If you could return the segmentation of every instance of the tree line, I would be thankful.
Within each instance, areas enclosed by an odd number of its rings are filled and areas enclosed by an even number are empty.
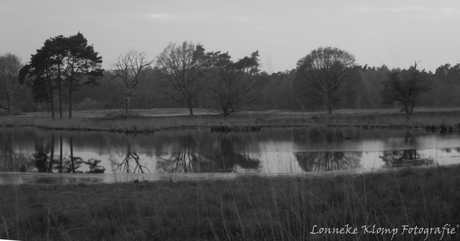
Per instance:
[[[15,54],[6,54],[0,57],[0,108],[9,114],[13,111],[49,111],[54,119],[56,111],[63,119],[63,111],[67,111],[72,119],[72,110],[101,109],[124,109],[124,115],[130,115],[129,108],[140,109],[186,107],[192,116],[194,108],[210,108],[224,117],[244,110],[263,110],[274,109],[308,111],[326,110],[330,114],[336,109],[359,109],[386,108],[399,106],[409,119],[415,106],[440,107],[459,106],[460,98],[457,94],[460,81],[460,65],[443,64],[434,72],[417,69],[418,62],[406,69],[390,69],[385,66],[373,67],[356,65],[355,57],[349,52],[333,47],[320,47],[312,51],[298,61],[296,67],[290,70],[270,74],[260,70],[261,64],[259,52],[255,51],[246,56],[235,61],[228,52],[218,51],[206,51],[203,45],[185,41],[181,44],[171,43],[154,59],[147,59],[147,52],[130,49],[119,57],[116,63],[110,63],[110,69],[102,70],[102,57],[98,54],[81,33],[69,37],[59,36],[48,39],[36,53],[31,55],[30,61],[24,66]]]

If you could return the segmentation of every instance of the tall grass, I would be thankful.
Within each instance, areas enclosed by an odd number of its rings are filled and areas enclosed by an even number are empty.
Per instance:
[[[440,235],[414,235],[402,234],[402,225],[418,226],[423,228],[440,227],[448,224],[457,229],[456,235],[444,235],[443,240],[460,240],[459,229],[455,226],[460,223],[460,166],[429,169],[405,169],[399,172],[317,178],[297,177],[247,177],[234,180],[208,181],[168,182],[78,185],[38,185],[0,186],[0,238],[27,240],[391,240],[433,240],[440,240]],[[322,228],[339,228],[348,226],[358,228],[359,233],[346,235],[334,234],[311,234]],[[399,229],[397,235],[366,233],[360,228],[364,225],[373,225],[377,228]]]

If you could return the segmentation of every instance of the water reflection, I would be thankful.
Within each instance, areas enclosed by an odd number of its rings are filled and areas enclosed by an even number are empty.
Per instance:
[[[93,159],[95,158],[91,158],[85,162],[83,162],[89,166],[89,171],[86,173],[102,174],[106,171],[105,167],[101,166],[101,160]]]
[[[119,154],[119,158],[124,158],[120,161],[116,158],[111,157],[110,160],[114,169],[117,173],[145,173],[147,170],[150,174],[150,170],[148,168],[146,163],[141,163],[141,161],[139,156],[136,151],[133,151],[132,144],[128,142],[126,154],[122,154],[124,153]]]
[[[19,169],[19,167],[25,163],[25,156],[21,153],[17,153],[14,149],[13,145],[14,141],[12,133],[6,133],[2,135],[1,134],[0,157],[0,171],[2,172],[15,171]]]
[[[361,156],[362,153],[356,152],[351,152],[347,153],[338,151],[336,152],[307,152],[295,153],[295,156],[300,166],[303,170],[307,172],[318,171],[324,171],[343,170],[356,168],[360,168]]]
[[[35,151],[32,155],[33,158],[29,159],[26,164],[22,164],[20,168],[21,172],[31,171],[42,172],[46,172],[50,173],[54,171],[52,170],[57,168],[55,165],[53,169],[54,148],[54,132],[51,137],[51,143],[45,142],[38,142],[38,141],[34,143],[34,151]]]
[[[216,145],[200,145],[201,143],[200,138],[196,138],[191,135],[181,139],[178,148],[180,150],[172,152],[169,156],[161,153],[155,153],[158,161],[156,167],[158,172],[175,173],[201,173],[205,172],[220,173],[227,173],[236,172],[238,168],[258,170],[260,164],[260,160],[250,157],[249,153],[244,152],[239,154],[236,150],[236,144],[231,137],[226,134],[220,134]]]
[[[424,165],[433,164],[434,161],[433,158],[422,158],[420,154],[417,150],[417,142],[415,138],[410,131],[407,130],[404,142],[406,146],[410,146],[414,148],[409,149],[399,150],[390,150],[384,151],[380,158],[382,159],[386,166],[397,167],[401,166],[416,165]],[[451,153],[450,152],[445,153]]]
[[[48,156],[47,154],[43,152],[37,151],[37,152],[33,154],[34,159],[32,159],[33,163],[30,163],[33,165],[29,165],[36,168],[38,172],[51,172],[51,170],[48,170]],[[30,168],[23,166],[22,171],[24,172]]]
[[[175,173],[175,172],[180,173],[199,172],[200,168],[199,166],[200,162],[199,152],[197,154],[197,146],[196,139],[192,136],[187,136],[178,140],[177,141],[177,150],[173,151],[168,157],[167,153],[156,152],[155,155],[158,160],[156,166],[158,172]]]
[[[458,134],[441,135],[437,133],[396,130],[365,130],[354,128],[318,128],[268,128],[256,133],[212,133],[208,130],[164,131],[158,132],[153,135],[131,135],[95,132],[42,131],[30,128],[0,129],[0,172],[78,173],[143,175],[176,173],[183,176],[200,173],[215,173],[220,176],[235,173],[288,174],[349,169],[372,170],[393,166],[427,164],[419,160],[431,160],[439,164],[449,164],[460,163],[460,139]]]
[[[69,138],[70,156],[63,156],[63,138],[60,134],[59,141],[59,156],[54,155],[55,134],[51,133],[51,142],[38,141],[34,143],[34,153],[29,156],[28,157],[27,152],[20,153],[14,151],[11,147],[13,146],[10,137],[6,141],[8,148],[3,148],[2,152],[10,153],[7,155],[15,158],[7,158],[3,160],[14,160],[19,163],[19,171],[22,172],[56,173],[105,173],[105,167],[101,166],[101,160],[91,158],[86,161],[82,158],[74,155],[72,137]],[[83,167],[86,167],[87,171],[78,170]],[[7,169],[7,171],[16,171],[16,169]]]

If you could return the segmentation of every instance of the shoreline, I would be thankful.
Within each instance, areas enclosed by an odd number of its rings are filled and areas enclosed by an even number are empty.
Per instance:
[[[403,166],[384,168],[375,170],[359,169],[351,169],[327,171],[314,171],[302,173],[281,173],[259,174],[233,173],[147,173],[119,174],[115,173],[107,174],[79,173],[53,173],[31,172],[1,172],[0,177],[10,182],[4,183],[0,182],[0,185],[86,185],[118,184],[135,183],[150,183],[167,181],[172,182],[196,182],[203,181],[207,182],[228,180],[229,181],[236,181],[240,178],[298,178],[312,179],[317,178],[333,178],[341,176],[348,176],[353,177],[361,175],[384,174],[403,171],[406,169],[415,169],[413,170],[435,168],[440,165],[420,165],[418,166]],[[448,164],[441,167],[455,167],[460,164]]]
[[[182,115],[160,116],[137,116],[122,118],[78,117],[77,113],[75,118],[59,120],[48,117],[20,116],[13,116],[1,117],[0,128],[31,127],[44,130],[73,131],[93,131],[138,134],[145,134],[168,130],[208,129],[215,130],[223,130],[229,132],[245,132],[258,131],[264,128],[297,128],[317,126],[333,128],[391,129],[424,129],[432,132],[439,131],[443,133],[460,132],[460,111],[456,109],[439,111],[434,109],[415,113],[409,121],[405,121],[405,115],[401,113],[387,112],[381,113],[377,112],[373,113],[358,110],[352,113],[336,113],[332,114],[303,112],[295,113],[272,112],[252,113],[239,114],[225,118],[213,115],[202,115],[190,116]]]

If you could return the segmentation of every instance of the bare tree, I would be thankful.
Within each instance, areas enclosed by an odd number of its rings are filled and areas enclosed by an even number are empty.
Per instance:
[[[257,50],[251,54],[251,57],[245,57],[234,63],[230,58],[229,54],[217,52],[208,54],[212,58],[211,77],[212,81],[209,86],[209,95],[217,112],[226,117],[232,113],[237,112],[246,106],[256,101],[257,95],[253,92],[257,82],[252,78],[258,71],[259,61],[258,59],[259,55]]]
[[[130,98],[134,95],[133,90],[139,82],[140,77],[144,74],[146,69],[155,61],[153,60],[148,60],[146,56],[148,54],[145,52],[138,52],[135,50],[130,49],[125,55],[120,55],[117,62],[110,66],[113,68],[114,78],[122,80],[120,85],[124,88],[123,92],[119,93],[119,94],[124,96],[125,110],[125,115],[129,116]]]
[[[19,81],[19,72],[22,67],[21,61],[19,57],[15,55],[8,53],[0,57],[0,108],[6,110],[9,115],[13,104],[20,100],[24,96],[25,90],[25,85],[21,85]]]
[[[175,101],[188,107],[190,115],[193,115],[193,102],[202,92],[205,88],[206,79],[205,75],[206,61],[203,46],[198,44],[196,45],[191,42],[184,41],[181,46],[174,43],[170,43],[157,58],[156,66],[162,75],[165,82],[166,94]]]
[[[320,47],[298,61],[297,66],[296,85],[300,95],[310,104],[321,104],[326,106],[329,114],[332,114],[332,108],[342,102],[345,97],[351,94],[353,89],[357,83],[355,63],[355,57],[347,52],[334,47]]]
[[[414,108],[416,102],[418,98],[422,93],[431,90],[426,80],[423,76],[425,71],[419,72],[416,68],[418,63],[414,63],[416,64],[408,70],[397,71],[390,74],[388,78],[382,82],[384,87],[381,93],[383,98],[384,102],[389,103],[395,102],[401,106],[403,111],[406,113],[406,120],[409,120]]]

